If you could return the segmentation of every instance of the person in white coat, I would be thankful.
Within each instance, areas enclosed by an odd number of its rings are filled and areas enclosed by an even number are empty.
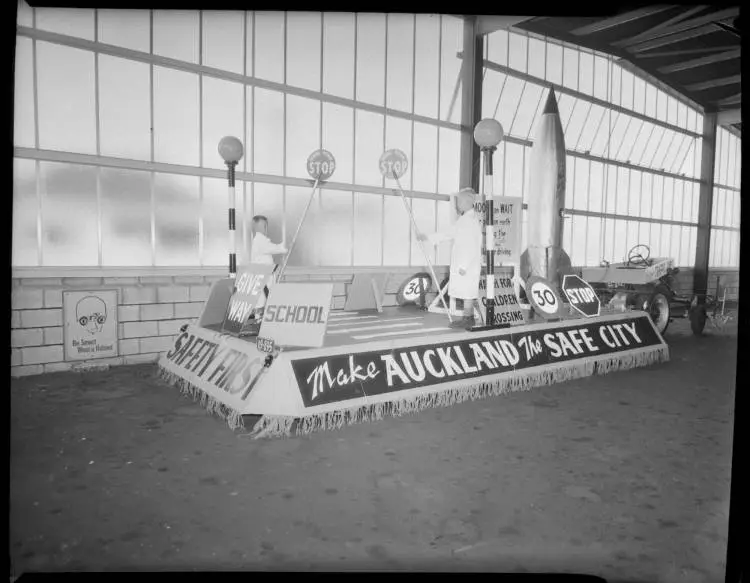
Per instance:
[[[252,229],[254,233],[251,246],[250,259],[250,264],[275,264],[274,255],[282,255],[288,252],[283,243],[273,243],[267,235],[268,229],[268,219],[264,216],[258,215],[252,218]],[[255,307],[255,313],[250,316],[251,320],[256,319],[259,323],[262,318],[262,313],[269,292],[269,288],[274,280],[272,279],[267,286],[264,287],[264,294],[261,295]]]
[[[456,205],[459,215],[458,219],[446,230],[430,235],[420,233],[416,236],[422,241],[428,241],[435,245],[450,239],[453,243],[451,257],[449,287],[448,293],[452,297],[463,300],[464,306],[463,319],[453,322],[452,327],[462,327],[470,330],[475,325],[474,310],[474,302],[478,298],[481,269],[482,229],[477,215],[474,209],[474,205],[476,194],[472,189],[468,188],[456,193]]]

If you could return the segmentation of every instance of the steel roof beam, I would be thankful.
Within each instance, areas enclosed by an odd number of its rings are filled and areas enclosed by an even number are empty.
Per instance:
[[[733,50],[707,56],[662,67],[657,70],[661,73],[672,73],[686,70],[710,64],[724,61],[736,58],[740,58],[741,54],[741,50],[739,47]]]
[[[731,76],[688,85],[685,88],[689,91],[701,91],[718,87],[737,84],[741,83],[741,74]]]
[[[673,8],[672,6],[662,5],[660,6],[656,5],[654,6],[648,6],[640,9],[627,12],[572,30],[570,34],[577,36],[586,35],[599,32],[620,26],[651,15]]]

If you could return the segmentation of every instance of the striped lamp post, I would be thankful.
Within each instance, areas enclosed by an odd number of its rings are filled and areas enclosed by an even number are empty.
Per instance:
[[[494,259],[495,252],[494,247],[494,227],[493,172],[492,157],[504,135],[502,125],[494,119],[484,119],[477,124],[474,131],[474,140],[480,148],[484,161],[484,178],[482,188],[482,200],[485,214],[484,221],[484,230],[486,253],[486,311],[485,326],[492,326],[494,322],[494,300],[495,296]]]
[[[231,136],[225,136],[220,141],[218,147],[219,153],[224,160],[227,166],[228,186],[228,208],[229,230],[229,277],[233,279],[236,277],[236,229],[235,208],[236,204],[235,185],[235,168],[238,162],[242,157],[244,153],[242,142],[238,138]]]

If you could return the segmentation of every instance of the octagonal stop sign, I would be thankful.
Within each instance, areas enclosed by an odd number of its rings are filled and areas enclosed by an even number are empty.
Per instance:
[[[599,298],[592,286],[577,275],[565,275],[563,279],[562,289],[572,307],[581,314],[586,317],[597,317],[600,313],[601,304]]]

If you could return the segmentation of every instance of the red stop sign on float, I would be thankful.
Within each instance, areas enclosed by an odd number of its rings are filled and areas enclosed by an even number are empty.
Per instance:
[[[581,314],[586,317],[595,317],[599,315],[601,306],[600,300],[592,286],[577,275],[565,275],[563,279],[562,289],[572,307]]]

